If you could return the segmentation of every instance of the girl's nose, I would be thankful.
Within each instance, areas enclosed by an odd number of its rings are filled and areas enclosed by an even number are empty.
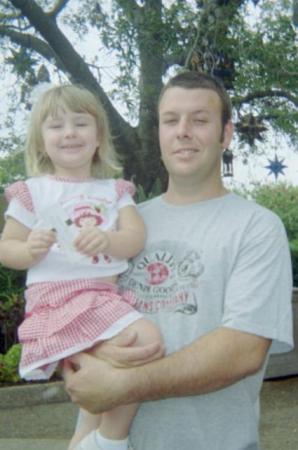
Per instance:
[[[75,134],[76,130],[75,126],[73,125],[75,124],[70,123],[66,123],[64,127],[64,132],[65,136],[73,136]]]

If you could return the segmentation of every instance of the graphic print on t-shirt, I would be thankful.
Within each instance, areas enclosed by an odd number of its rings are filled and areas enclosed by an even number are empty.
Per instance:
[[[177,312],[185,314],[195,314],[197,311],[197,301],[196,294],[197,288],[200,282],[200,278],[204,271],[204,267],[199,252],[192,250],[184,243],[177,244],[167,241],[165,242],[159,242],[158,245],[150,246],[130,263],[128,271],[121,276],[120,284],[127,289],[132,289],[137,298],[136,309],[141,312],[146,313],[153,314],[159,311],[172,312]]]
[[[107,264],[110,260],[109,255],[101,255],[88,257],[78,253],[73,246],[73,242],[80,232],[83,227],[92,226],[98,227],[104,230],[109,228],[112,229],[114,225],[111,219],[115,219],[109,212],[109,203],[111,203],[108,199],[88,196],[86,195],[78,195],[80,196],[65,197],[58,203],[56,203],[51,207],[41,212],[42,221],[50,228],[57,232],[58,240],[58,245],[56,245],[56,251],[60,250],[66,253],[73,260],[89,262],[96,265],[102,257]]]

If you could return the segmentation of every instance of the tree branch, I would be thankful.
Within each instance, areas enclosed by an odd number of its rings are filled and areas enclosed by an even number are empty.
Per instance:
[[[111,123],[116,124],[115,129],[113,131],[116,136],[116,129],[118,134],[120,127],[124,135],[130,132],[130,127],[114,107],[82,57],[77,52],[55,23],[34,0],[9,0],[14,7],[21,10],[22,14],[28,19],[31,24],[49,44],[52,50],[57,57],[63,64],[73,82],[79,83],[96,92],[101,100],[103,105],[111,119]]]
[[[49,17],[50,17],[54,20],[56,20],[56,19],[59,14],[66,6],[69,2],[71,0],[58,0],[56,4],[54,6],[52,10],[47,13]]]
[[[260,99],[268,97],[280,97],[285,98],[291,102],[296,106],[298,106],[298,98],[294,96],[290,93],[286,91],[282,90],[267,90],[263,91],[257,91],[253,93],[247,95],[243,97],[234,97],[233,100],[233,104],[239,106],[245,103],[249,103],[256,99]]]
[[[22,16],[27,18],[32,27],[35,29],[48,44],[58,63],[64,67],[64,71],[72,82],[79,83],[95,93],[99,97],[108,116],[116,148],[121,155],[130,148],[137,145],[139,139],[135,129],[121,116],[113,105],[108,97],[83,58],[79,55],[69,41],[61,31],[54,20],[47,14],[43,10],[34,0],[9,0],[14,7],[21,10]],[[45,51],[45,46],[42,50]]]
[[[0,26],[0,36],[9,37],[11,41],[20,46],[34,51],[44,57],[48,61],[52,63],[54,59],[57,66],[61,71],[67,71],[63,63],[58,56],[46,42],[30,34],[23,33],[16,31],[12,30],[11,28],[5,27]]]

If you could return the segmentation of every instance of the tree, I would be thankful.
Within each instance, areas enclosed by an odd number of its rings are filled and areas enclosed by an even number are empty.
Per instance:
[[[212,73],[221,78],[230,92],[235,106],[235,119],[240,140],[244,146],[253,146],[264,137],[264,133],[272,127],[286,134],[293,142],[297,142],[297,106],[298,64],[293,21],[292,4],[289,0],[216,0],[177,1],[147,0],[113,0],[106,2],[99,0],[38,0],[3,0],[0,9],[0,44],[7,64],[14,72],[21,86],[21,99],[26,102],[28,90],[47,74],[46,69],[52,73],[54,68],[65,79],[82,84],[97,93],[108,113],[117,150],[123,158],[125,176],[143,185],[145,191],[150,193],[157,178],[166,180],[159,154],[156,109],[159,92],[168,73],[179,68],[187,68]],[[82,39],[90,32],[118,62],[113,77],[114,91],[108,95],[102,82],[103,66],[100,60],[91,61],[76,50],[74,43],[74,35]],[[261,11],[260,18],[253,26],[246,20],[247,8],[257,3]],[[113,95],[125,103],[131,120],[125,119],[114,106]]]

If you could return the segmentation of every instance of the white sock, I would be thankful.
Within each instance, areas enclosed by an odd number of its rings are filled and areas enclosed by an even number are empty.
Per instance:
[[[127,450],[128,448],[128,438],[126,438],[122,440],[114,440],[108,439],[102,436],[98,430],[96,433],[96,441],[102,450]]]

